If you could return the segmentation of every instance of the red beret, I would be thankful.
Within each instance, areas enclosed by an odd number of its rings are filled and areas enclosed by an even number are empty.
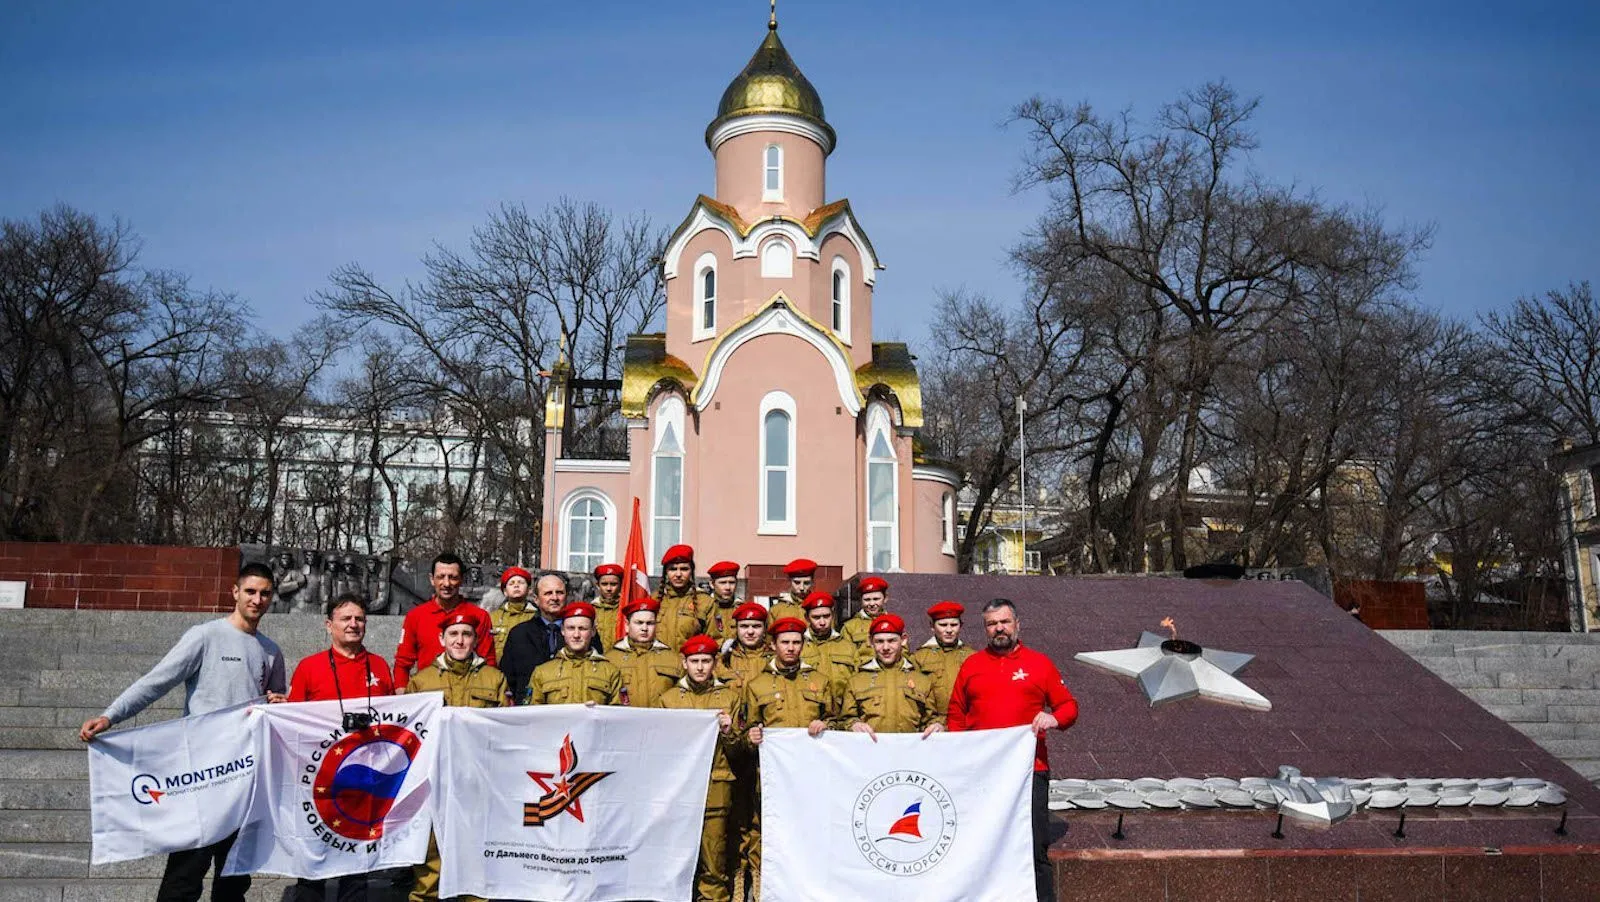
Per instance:
[[[874,576],[870,576],[859,581],[858,586],[858,591],[863,594],[871,592],[887,592],[888,588],[888,583],[881,578]]]
[[[747,601],[733,610],[733,622],[746,621],[755,621],[766,622],[766,608],[762,608],[756,601]]]
[[[873,619],[870,628],[870,634],[885,633],[905,634],[905,625],[903,619],[896,614],[883,614]]]
[[[669,547],[663,555],[661,563],[664,568],[677,563],[688,563],[693,564],[694,556],[693,548],[686,544],[679,544]]]
[[[797,577],[813,576],[818,567],[817,562],[802,558],[793,560],[783,568],[784,575],[791,578]]]
[[[806,596],[802,603],[802,608],[809,611],[813,609],[822,607],[833,608],[836,603],[834,598],[831,594],[819,590],[812,592]]]
[[[646,597],[634,600],[622,608],[621,613],[624,618],[630,618],[635,613],[642,611],[659,612],[660,604],[655,598]]]
[[[581,617],[594,621],[597,611],[593,605],[585,602],[573,602],[566,605],[561,612],[561,618]]]
[[[596,579],[606,576],[613,576],[622,577],[625,571],[621,565],[614,563],[605,563],[598,566],[594,569],[593,574]]]
[[[750,620],[766,621],[768,617],[768,609],[756,602],[745,602],[737,607],[733,613],[733,620],[736,622]]]
[[[938,620],[948,618],[961,618],[964,613],[964,607],[955,601],[939,601],[927,609],[927,614],[930,620]]]
[[[707,575],[714,579],[731,576],[737,576],[741,566],[737,563],[729,561],[722,561],[714,564],[707,570]]]
[[[708,635],[700,634],[691,637],[682,643],[680,650],[681,654],[686,657],[698,654],[715,655],[719,648],[718,643]]]
[[[505,569],[500,576],[500,586],[503,588],[509,581],[512,577],[520,577],[531,584],[533,575],[527,570],[521,567],[516,566],[512,566]]]
[[[448,616],[441,622],[440,627],[441,632],[452,626],[464,624],[473,627],[475,633],[477,631],[478,623],[474,618],[465,611],[461,611]]]
[[[806,624],[798,618],[790,617],[786,617],[780,619],[773,623],[769,631],[774,636],[782,633],[791,632],[797,632],[804,633],[807,629]]]

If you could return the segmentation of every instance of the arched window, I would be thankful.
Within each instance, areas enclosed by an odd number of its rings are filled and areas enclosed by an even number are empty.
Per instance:
[[[684,406],[680,398],[670,397],[657,410],[655,439],[652,461],[651,560],[659,560],[667,548],[682,541],[683,450]]]
[[[881,572],[898,567],[898,463],[894,452],[891,425],[887,410],[880,405],[875,405],[869,410],[867,422],[867,553],[868,569]]]
[[[763,173],[764,178],[763,187],[763,201],[781,201],[783,197],[783,148],[775,143],[765,147]]]
[[[954,494],[946,491],[941,498],[941,516],[942,550],[945,554],[954,554],[956,508]]]
[[[851,275],[849,265],[843,258],[835,257],[832,263],[831,290],[831,330],[844,341],[849,342]]]
[[[759,408],[760,424],[759,510],[758,534],[796,534],[795,401],[783,391],[772,391],[764,397]]]
[[[763,247],[761,257],[761,276],[768,278],[787,278],[793,275],[793,252],[788,242],[780,238],[769,240]]]
[[[612,504],[604,494],[593,488],[582,488],[571,493],[564,502],[561,528],[562,544],[560,559],[565,569],[578,572],[590,572],[598,565],[615,557],[615,518]]]
[[[696,262],[695,303],[693,315],[693,340],[698,341],[713,337],[716,329],[717,283],[716,258],[714,254],[708,252],[700,256]]]

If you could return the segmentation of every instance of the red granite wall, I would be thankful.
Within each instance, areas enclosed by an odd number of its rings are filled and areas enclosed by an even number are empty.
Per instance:
[[[241,565],[238,547],[218,548],[174,546],[101,545],[0,542],[0,580],[28,582],[25,606],[45,608],[219,612],[233,609],[229,590]]]
[[[1359,605],[1358,619],[1373,629],[1390,629],[1423,630],[1429,629],[1429,623],[1426,594],[1422,583],[1411,581],[1381,581],[1350,580],[1338,582],[1335,587],[1335,601],[1347,611]]]
[[[746,569],[746,594],[752,597],[760,595],[774,596],[789,589],[789,580],[783,573],[783,564],[749,564]],[[831,593],[844,583],[842,566],[819,566],[814,577],[814,589]]]

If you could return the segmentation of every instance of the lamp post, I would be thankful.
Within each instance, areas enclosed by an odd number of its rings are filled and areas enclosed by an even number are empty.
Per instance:
[[[1019,496],[1021,519],[1021,551],[1022,573],[1026,576],[1028,572],[1026,552],[1027,531],[1026,474],[1026,449],[1024,425],[1024,415],[1026,408],[1026,400],[1020,394],[1017,399],[1017,410],[1019,441]]]

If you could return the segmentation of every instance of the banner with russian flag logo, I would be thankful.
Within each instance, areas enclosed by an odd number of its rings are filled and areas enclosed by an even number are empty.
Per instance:
[[[803,902],[820,898],[916,899],[920,902],[1007,902],[1033,898],[1031,795],[1035,741],[1029,726],[1008,729],[922,735],[878,733],[876,739],[854,732],[825,732],[814,739],[803,729],[767,729],[760,750],[762,846],[761,897],[765,902]]]
[[[267,873],[310,879],[328,878],[423,862],[426,856],[433,817],[429,800],[434,774],[437,722],[444,703],[441,692],[364,699],[357,708],[334,701],[277,704],[253,709],[259,718],[255,756],[258,768],[241,829],[224,868],[224,875]],[[348,730],[343,711],[370,715],[370,724],[348,724],[359,729]]]

